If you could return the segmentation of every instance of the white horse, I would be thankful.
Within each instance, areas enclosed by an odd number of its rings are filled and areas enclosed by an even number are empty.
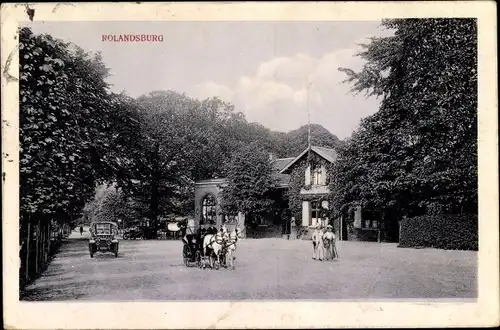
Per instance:
[[[225,246],[228,238],[227,232],[219,232],[216,234],[209,234],[204,237],[203,242],[203,258],[205,258],[207,253],[207,249],[210,249],[215,258],[215,262],[211,263],[212,268],[216,262],[220,266],[220,256],[221,252]],[[212,260],[212,254],[208,257]],[[205,267],[205,265],[202,266]]]
[[[228,243],[227,244],[225,248],[226,250],[226,262],[228,262],[231,269],[235,269],[234,263],[234,259],[233,255],[236,250],[239,241],[241,237],[241,233],[239,229],[240,228],[235,228],[229,235]]]

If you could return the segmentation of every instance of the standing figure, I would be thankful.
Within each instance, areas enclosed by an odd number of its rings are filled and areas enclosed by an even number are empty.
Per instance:
[[[83,226],[80,226],[80,233],[82,237],[83,234]]]
[[[324,238],[324,228],[320,225],[318,225],[317,244],[316,243],[317,253],[317,257],[321,262],[324,258],[324,252],[325,252],[323,240]]]
[[[315,260],[317,259],[318,255],[318,248],[317,244],[319,235],[319,225],[317,225],[314,229],[314,230],[312,234],[313,252],[313,256],[311,257]]]
[[[335,243],[336,237],[332,230],[332,226],[328,224],[326,233],[324,235],[325,256],[325,260],[335,259],[336,255],[335,250],[336,252]]]

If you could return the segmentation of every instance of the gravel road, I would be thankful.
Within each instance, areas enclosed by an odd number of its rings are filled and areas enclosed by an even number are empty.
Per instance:
[[[448,251],[432,249],[407,249],[397,248],[396,244],[360,242],[337,242],[340,260],[324,262],[314,261],[311,257],[311,243],[307,241],[277,239],[243,239],[236,252],[235,269],[206,270],[184,266],[182,258],[182,242],[162,240],[148,241],[120,241],[120,252],[117,259],[111,254],[97,254],[92,260],[89,256],[86,235],[80,237],[80,233],[74,232],[64,244],[44,274],[28,287],[22,299],[31,301],[66,300],[120,301],[173,300],[309,299],[420,298],[475,298],[477,294],[477,252],[467,251]]]

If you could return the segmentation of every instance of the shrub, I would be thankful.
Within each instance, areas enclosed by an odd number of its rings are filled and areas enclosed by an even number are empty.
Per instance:
[[[428,215],[405,219],[400,222],[400,238],[399,247],[429,247],[452,250],[478,250],[478,220],[477,215],[470,215],[463,214],[459,215]]]

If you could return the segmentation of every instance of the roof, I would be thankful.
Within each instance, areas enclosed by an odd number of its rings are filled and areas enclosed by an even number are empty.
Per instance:
[[[294,157],[291,157],[287,158],[281,158],[273,160],[272,164],[275,171],[279,172],[294,159]]]
[[[311,151],[312,151],[319,155],[319,156],[332,163],[336,161],[337,157],[337,153],[334,149],[322,147],[315,146],[311,146]],[[279,173],[281,174],[285,174],[289,173],[289,169],[305,155],[306,155],[308,151],[307,147],[301,154],[296,157],[283,168],[281,169]]]
[[[322,157],[332,163],[334,163],[337,159],[338,156],[336,151],[334,149],[322,147],[313,146],[312,149],[314,151]]]
[[[288,174],[284,174],[277,173],[273,175],[275,176],[274,177],[278,182],[278,186],[284,188],[284,187],[288,187],[290,179],[290,175]]]
[[[283,188],[288,186],[290,179],[290,178],[289,174],[283,174],[279,172],[292,161],[296,158],[292,157],[288,157],[290,158],[282,158],[276,159],[272,162],[273,168],[275,171],[274,177],[276,178],[278,182],[278,186]]]

